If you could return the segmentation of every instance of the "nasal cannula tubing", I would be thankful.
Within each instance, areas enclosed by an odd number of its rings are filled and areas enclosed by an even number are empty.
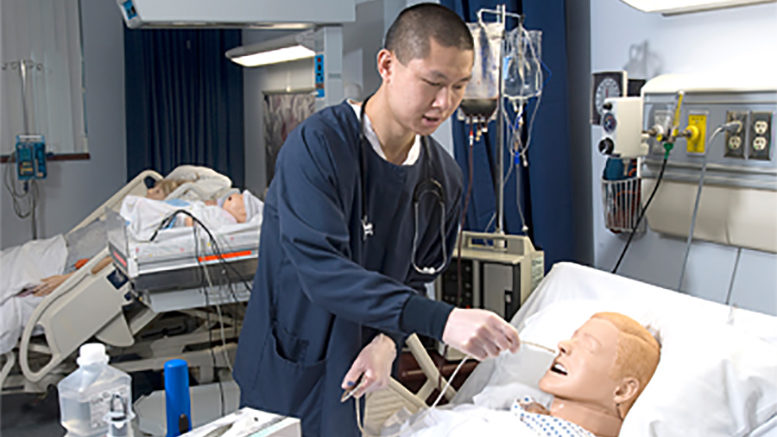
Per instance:
[[[465,362],[473,357],[470,355],[466,355],[461,361],[446,382],[446,383],[438,396],[432,405],[423,411],[415,420],[416,421],[420,419],[431,410],[435,408],[441,400],[444,394],[449,389],[450,385]],[[354,399],[355,405],[356,422],[362,436],[369,437],[379,437],[366,431],[363,426],[360,414],[360,399]],[[555,355],[559,352],[554,348],[549,347],[538,343],[521,340],[521,346],[526,345],[550,352]],[[400,436],[401,430],[393,434],[387,435],[381,434],[381,437],[396,437]]]

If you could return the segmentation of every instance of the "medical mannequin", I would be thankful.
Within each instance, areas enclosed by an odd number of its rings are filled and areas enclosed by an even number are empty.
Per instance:
[[[209,228],[216,227],[220,225],[236,223],[245,223],[249,217],[249,209],[251,217],[260,213],[256,204],[260,202],[250,194],[234,193],[224,199],[222,206],[211,205],[206,202],[192,202],[180,201],[173,206],[168,206],[158,211],[157,221],[161,222],[165,215],[179,207],[190,209],[193,215],[204,222]],[[164,198],[177,187],[187,181],[181,180],[173,180],[167,184],[164,179],[157,182],[155,186],[147,192],[147,196],[141,204],[153,211],[154,204],[163,203],[155,200],[153,196],[161,194]],[[41,279],[41,283],[33,289],[33,295],[38,296],[44,296],[49,294],[71,276],[74,272],[55,275]],[[173,226],[193,226],[193,221],[189,216],[181,215],[179,220]],[[100,260],[99,267],[101,268],[110,262],[110,257]],[[77,268],[84,264],[88,259],[84,259],[82,263],[76,263]]]
[[[147,189],[145,198],[157,200],[163,200],[172,192],[181,185],[189,181],[181,179],[170,179],[164,178],[156,181],[153,187]],[[75,272],[54,275],[42,278],[40,284],[33,289],[33,294],[38,297],[48,295],[59,286]],[[100,269],[110,262],[110,258],[106,256],[98,265]],[[88,257],[79,261],[75,266],[76,270],[88,261]]]
[[[573,338],[558,343],[559,353],[550,368],[539,382],[539,388],[554,396],[549,412],[537,404],[528,405],[527,411],[544,413],[573,422],[600,437],[617,436],[627,413],[653,375],[660,357],[660,347],[657,341],[642,325],[621,313],[596,313],[574,333]]]
[[[539,389],[554,396],[548,408],[524,395],[534,392],[536,388],[506,381],[489,387],[474,397],[472,403],[461,403],[449,409],[436,409],[424,410],[407,419],[400,427],[400,436],[435,437],[442,435],[450,437],[480,435],[501,435],[551,437],[613,437],[618,435],[624,418],[654,373],[660,356],[660,345],[643,326],[626,316],[615,313],[597,313],[579,327],[571,339],[558,343],[559,352],[548,370],[539,381]]]
[[[238,223],[245,223],[247,219],[247,214],[244,199],[244,195],[240,193],[235,193],[230,195],[226,198],[221,206],[213,205],[206,202],[204,206],[205,210],[214,211],[214,209],[220,209],[226,212]],[[184,220],[186,226],[193,226],[193,219],[187,216]]]
[[[157,200],[163,200],[172,192],[177,188],[184,183],[189,181],[178,179],[161,179],[157,180],[153,187],[147,189],[146,198]]]

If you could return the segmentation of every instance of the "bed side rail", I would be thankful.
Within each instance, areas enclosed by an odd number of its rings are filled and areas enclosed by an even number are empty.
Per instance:
[[[117,346],[130,346],[134,340],[124,317],[122,309],[128,289],[128,282],[113,284],[110,277],[114,269],[104,264],[104,260],[108,255],[107,247],[90,259],[88,263],[78,270],[42,301],[35,309],[23,332],[19,349],[19,364],[25,378],[33,382],[38,382],[90,338],[96,336],[102,340]],[[43,327],[47,345],[51,358],[41,369],[33,370],[30,366],[29,354],[33,329],[37,324]]]
[[[156,180],[162,179],[162,175],[154,170],[146,170],[140,173],[112,196],[105,202],[97,208],[83,220],[70,230],[71,233],[83,227],[97,219],[103,217],[107,210],[119,211],[123,200],[127,195],[132,194],[140,196],[144,196],[146,193],[145,179],[150,176]]]

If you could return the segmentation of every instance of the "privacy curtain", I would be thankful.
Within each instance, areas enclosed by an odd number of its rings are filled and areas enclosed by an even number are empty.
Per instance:
[[[145,169],[153,169],[165,174],[180,164],[204,165],[230,177],[235,186],[244,186],[243,76],[241,68],[227,59],[224,54],[228,49],[241,45],[241,34],[239,30],[135,30],[126,28],[124,34],[127,143],[127,172],[129,179]]]
[[[467,22],[477,22],[477,11],[484,8],[494,10],[500,4],[505,4],[508,11],[525,15],[524,28],[543,30],[541,56],[546,67],[543,94],[531,132],[531,141],[528,151],[528,168],[518,165],[513,169],[505,183],[504,200],[504,231],[509,234],[524,234],[518,210],[516,175],[519,175],[520,198],[528,234],[536,246],[545,251],[546,270],[556,262],[574,259],[574,212],[571,208],[572,204],[569,121],[567,114],[568,107],[565,7],[565,0],[504,1],[486,0],[440,0],[442,4],[454,10]],[[473,175],[472,192],[464,229],[493,232],[495,228],[492,218],[496,210],[495,186],[498,177],[496,139],[497,124],[493,121],[489,126],[488,137],[475,144],[473,156]],[[464,122],[454,121],[453,131],[455,156],[463,171],[466,186],[469,172],[468,135]],[[528,123],[537,101],[533,98],[525,108],[526,124],[521,134],[525,145],[528,138]],[[505,160],[504,173],[508,174],[512,158],[503,143]],[[507,20],[507,31],[516,26],[516,20]],[[485,14],[486,21],[494,21],[494,15]]]

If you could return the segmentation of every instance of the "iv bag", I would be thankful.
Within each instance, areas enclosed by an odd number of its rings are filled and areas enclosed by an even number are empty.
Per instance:
[[[461,120],[471,117],[488,119],[493,115],[497,106],[497,101],[499,94],[499,72],[502,24],[494,22],[495,23],[467,23],[474,41],[474,60],[472,76],[465,90],[464,96],[459,108],[459,119]]]
[[[542,30],[532,30],[528,31],[520,25],[509,32],[506,37],[506,44],[504,94],[508,99],[524,100],[541,95],[543,80],[541,61],[541,46]]]

